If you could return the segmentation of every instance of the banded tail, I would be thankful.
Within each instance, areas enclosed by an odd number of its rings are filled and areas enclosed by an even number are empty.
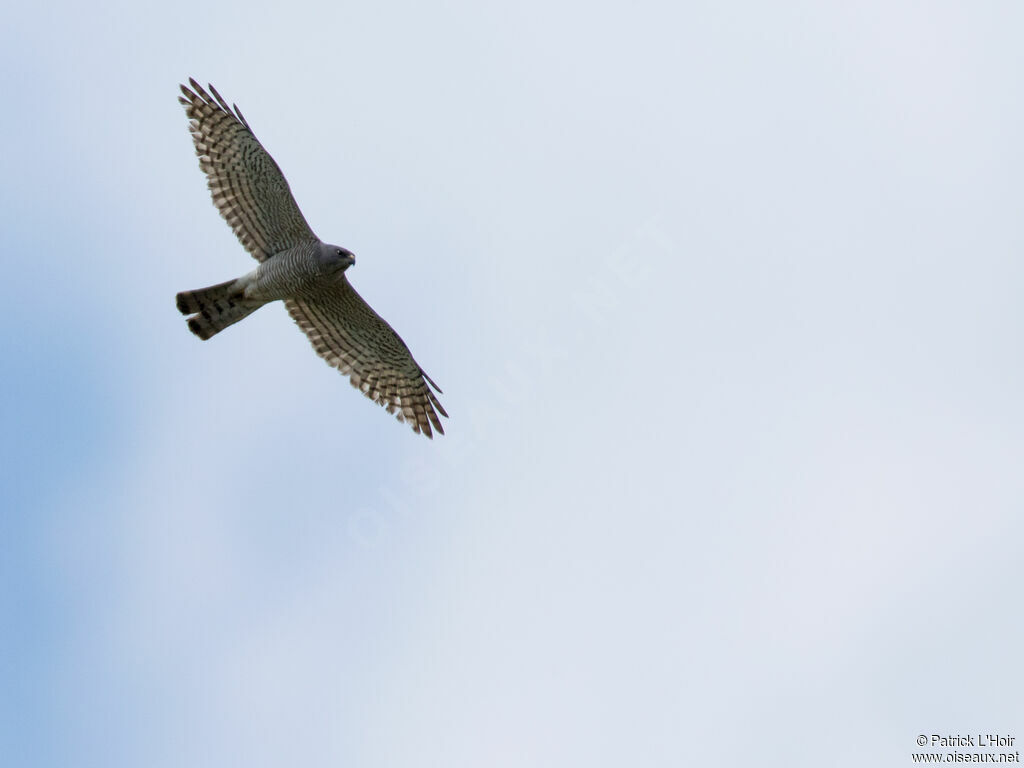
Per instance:
[[[229,326],[243,319],[260,307],[263,303],[254,303],[243,298],[244,285],[241,280],[231,280],[224,283],[197,290],[179,292],[176,297],[177,308],[184,315],[192,315],[188,320],[189,329],[201,339],[207,340]]]

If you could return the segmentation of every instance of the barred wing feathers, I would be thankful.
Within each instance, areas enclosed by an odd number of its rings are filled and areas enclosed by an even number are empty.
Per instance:
[[[445,434],[439,416],[448,416],[430,387],[442,392],[416,362],[400,337],[359,295],[343,275],[338,282],[304,291],[301,298],[286,299],[285,304],[291,316],[307,336],[315,350],[327,363],[350,377],[351,384],[400,420],[409,423],[414,431],[432,438],[433,430]]]
[[[201,169],[208,177],[208,185],[214,204],[248,252],[261,263],[280,251],[317,239],[302,214],[278,165],[255,137],[237,106],[232,109],[211,84],[209,94],[194,79],[190,79],[191,88],[182,85],[179,101],[184,107],[190,122],[190,130]]]

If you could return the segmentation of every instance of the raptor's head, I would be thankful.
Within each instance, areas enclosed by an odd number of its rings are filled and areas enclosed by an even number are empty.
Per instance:
[[[318,258],[324,272],[344,271],[355,263],[355,259],[354,254],[342,247],[325,243],[320,243]]]

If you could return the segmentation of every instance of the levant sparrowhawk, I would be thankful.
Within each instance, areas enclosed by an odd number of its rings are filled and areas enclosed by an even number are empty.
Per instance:
[[[349,377],[353,386],[421,433],[432,438],[432,428],[444,434],[438,414],[448,417],[431,388],[441,391],[417,363],[400,337],[359,295],[345,277],[345,270],[356,262],[352,252],[320,241],[306,222],[279,167],[256,138],[237,106],[230,107],[211,84],[208,93],[192,78],[189,87],[182,85],[179,100],[185,108],[201,170],[205,173],[214,204],[248,252],[260,262],[255,270],[237,279],[203,289],[177,293],[177,308],[188,317],[189,329],[204,341],[269,302],[282,299],[290,315],[306,334],[320,357]]]

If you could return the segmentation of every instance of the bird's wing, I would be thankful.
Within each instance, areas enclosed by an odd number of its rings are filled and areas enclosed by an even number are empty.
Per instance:
[[[206,174],[213,202],[245,248],[261,263],[278,252],[317,239],[302,214],[278,165],[255,137],[237,106],[232,110],[211,84],[209,95],[194,79],[190,79],[191,89],[182,84],[179,100],[185,109],[201,170]]]
[[[448,416],[430,387],[442,392],[416,362],[400,337],[359,295],[342,274],[338,281],[304,291],[301,298],[286,299],[285,304],[291,316],[308,337],[317,353],[330,365],[350,377],[351,384],[402,421],[409,423],[414,431],[432,438],[432,426],[439,434],[445,434],[438,415]]]

